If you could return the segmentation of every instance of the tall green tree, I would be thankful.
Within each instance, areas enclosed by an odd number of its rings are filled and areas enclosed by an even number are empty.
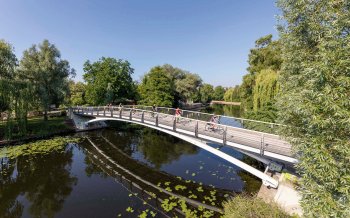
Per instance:
[[[9,81],[7,80],[11,80],[14,77],[15,69],[17,65],[17,59],[14,53],[13,48],[10,44],[3,40],[0,40],[0,79],[2,84],[2,88],[0,88],[0,113],[8,109],[9,109],[10,103],[8,98],[11,90],[7,86]]]
[[[214,92],[213,86],[209,84],[203,84],[201,88],[200,87],[200,92],[201,102],[204,103],[208,103],[212,100]]]
[[[86,86],[84,83],[80,82],[75,82],[72,80],[70,80],[69,83],[69,96],[68,103],[71,105],[82,105],[86,104],[85,95]]]
[[[280,40],[272,40],[272,34],[259,38],[255,43],[255,48],[251,49],[248,60],[249,66],[247,69],[249,73],[243,77],[243,82],[240,87],[240,91],[243,114],[246,118],[263,120],[269,122],[275,122],[275,118],[277,117],[275,103],[275,98],[278,92],[278,84],[276,83],[279,70],[283,61],[281,53],[282,53]]]
[[[350,130],[350,91],[350,2],[346,0],[331,1],[325,0],[314,1],[292,0],[279,0],[278,4],[282,11],[283,22],[280,28],[281,41],[283,46],[283,56],[284,60],[280,79],[281,95],[279,102],[279,120],[288,126],[283,133],[292,144],[300,162],[297,166],[301,177],[300,185],[302,196],[301,204],[306,217],[350,217]]]
[[[179,93],[182,100],[188,102],[196,102],[194,101],[198,100],[199,88],[202,84],[202,80],[198,74],[186,73],[183,79],[179,79],[175,81],[175,83],[176,91]]]
[[[17,59],[14,53],[14,49],[13,48],[10,44],[3,40],[0,40],[0,79],[4,79],[5,78],[9,79],[13,78],[15,70],[15,68],[17,65]]]
[[[279,87],[277,81],[278,77],[278,73],[275,71],[271,69],[264,69],[259,72],[256,76],[255,85],[253,89],[253,109],[256,113],[258,110],[262,110],[270,106],[274,106],[275,102],[275,98],[279,90],[278,87]]]
[[[166,65],[160,66],[173,82],[175,84],[174,89],[174,93],[175,101],[176,105],[179,101],[186,102],[190,102],[199,101],[199,88],[202,84],[202,80],[198,74],[194,74],[182,69],[173,66],[169,64],[164,64]]]
[[[225,92],[226,92],[224,87],[220,86],[216,86],[214,90],[213,99],[214,100],[220,100],[218,101],[224,100],[224,96]]]
[[[71,69],[67,60],[61,59],[60,51],[52,44],[47,40],[44,40],[40,45],[34,45],[23,53],[23,57],[20,63],[19,75],[22,80],[29,82],[32,86],[40,107],[44,110],[44,119],[47,120],[47,112],[51,104],[57,104],[64,101],[64,97],[68,92],[68,78],[75,75],[74,69]]]
[[[138,87],[138,90],[141,98],[140,103],[142,104],[149,105],[164,106],[169,107],[173,106],[174,102],[174,83],[172,79],[168,76],[166,71],[162,67],[158,66],[151,69],[150,72],[145,75],[142,80]]]
[[[26,133],[27,121],[27,113],[31,104],[33,100],[33,95],[32,88],[29,83],[24,81],[20,81],[18,77],[17,65],[17,59],[14,53],[13,47],[8,43],[2,40],[0,40],[0,119],[4,119],[1,116],[3,113],[6,117],[6,123],[4,131],[0,135],[0,137],[4,137],[8,139],[11,139],[15,132],[17,136],[21,136]]]
[[[134,72],[134,70],[129,62],[125,60],[112,58],[108,58],[102,57],[101,59],[91,64],[90,61],[86,61],[84,65],[84,70],[85,74],[83,76],[86,83],[86,90],[85,97],[88,103],[95,105],[104,105],[108,103],[115,103],[122,102],[128,99],[130,100],[135,98],[136,90],[136,86],[131,77]]]
[[[225,92],[224,96],[224,100],[228,102],[240,102],[240,88],[237,84],[235,87],[231,88],[230,88]]]

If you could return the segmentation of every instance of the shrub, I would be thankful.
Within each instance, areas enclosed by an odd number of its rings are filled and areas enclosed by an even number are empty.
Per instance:
[[[292,217],[285,212],[275,203],[265,203],[262,199],[255,196],[242,195],[238,195],[229,201],[223,204],[224,208],[224,217],[227,218],[283,218],[287,218]]]

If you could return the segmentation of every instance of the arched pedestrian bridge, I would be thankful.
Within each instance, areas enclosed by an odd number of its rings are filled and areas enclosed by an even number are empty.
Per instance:
[[[278,181],[262,172],[235,158],[207,144],[211,141],[222,145],[231,147],[250,154],[267,164],[266,160],[271,159],[284,162],[295,163],[299,161],[292,156],[290,144],[279,137],[278,135],[242,128],[244,123],[250,123],[251,127],[264,125],[269,127],[268,132],[273,131],[273,128],[278,128],[278,124],[250,120],[225,116],[219,116],[220,123],[209,122],[214,115],[195,111],[182,110],[181,117],[175,116],[175,109],[172,108],[158,107],[156,111],[152,111],[152,107],[144,106],[124,106],[122,107],[76,107],[70,108],[69,115],[77,115],[94,117],[88,123],[100,121],[113,120],[121,121],[143,125],[166,133],[182,139],[206,150],[224,159],[245,170],[262,179],[264,184],[276,188],[278,187]]]

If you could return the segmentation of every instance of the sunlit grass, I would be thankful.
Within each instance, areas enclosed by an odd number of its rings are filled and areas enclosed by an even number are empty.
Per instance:
[[[62,116],[60,117],[54,117],[50,118],[46,121],[44,121],[43,117],[39,117],[29,118],[28,120],[27,127],[27,131],[25,135],[19,135],[17,132],[17,128],[15,124],[13,127],[13,132],[12,139],[19,139],[32,136],[42,136],[71,129],[73,128],[69,126],[65,123],[66,117],[67,116]],[[5,131],[6,121],[1,121],[0,124],[0,139],[4,139],[5,135],[4,136]]]

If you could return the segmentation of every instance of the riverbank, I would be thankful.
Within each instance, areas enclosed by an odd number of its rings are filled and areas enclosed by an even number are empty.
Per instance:
[[[77,132],[76,131],[74,124],[68,117],[64,116],[58,117],[52,117],[48,120],[44,122],[43,117],[36,117],[28,119],[27,129],[27,133],[24,135],[19,135],[15,132],[16,126],[13,127],[13,134],[12,139],[5,139],[5,122],[0,122],[0,146],[17,144],[30,142],[30,141],[47,138],[55,136],[64,135]]]
[[[241,104],[241,102],[233,102],[219,101],[211,101],[210,105],[215,104],[227,105],[240,106]]]
[[[272,189],[262,185],[256,197],[261,199],[268,204],[273,205],[278,205],[280,208],[291,216],[296,217],[302,217],[303,213],[300,203],[301,197],[300,193],[297,190],[297,180],[298,180],[297,176],[291,174],[287,172],[279,173],[273,175],[274,179],[279,180],[279,185],[277,189]]]

